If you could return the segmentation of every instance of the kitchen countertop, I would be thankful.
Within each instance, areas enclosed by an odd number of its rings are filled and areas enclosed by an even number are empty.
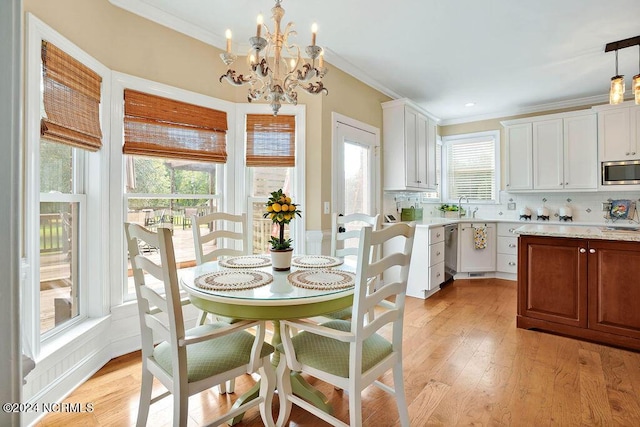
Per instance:
[[[624,241],[635,241],[640,242],[640,232],[638,227],[624,226],[601,225],[595,226],[532,224],[528,224],[517,228],[514,232],[520,235],[526,235],[556,237],[594,239]]]
[[[425,227],[430,228],[452,224],[463,223],[507,223],[522,224],[515,231],[516,234],[572,238],[581,238],[624,241],[636,241],[640,242],[640,225],[636,224],[623,224],[601,223],[586,222],[582,223],[570,223],[558,221],[522,221],[511,219],[463,218],[427,217],[421,220],[406,222],[409,223],[415,223],[416,227]],[[390,223],[384,223],[385,226]]]

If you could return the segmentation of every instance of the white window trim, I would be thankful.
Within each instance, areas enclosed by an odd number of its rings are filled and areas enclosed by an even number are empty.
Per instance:
[[[280,115],[294,115],[296,119],[295,124],[296,128],[295,149],[296,172],[294,178],[294,193],[292,197],[296,204],[300,205],[302,216],[289,224],[293,228],[294,240],[292,244],[297,253],[306,253],[306,240],[305,236],[306,226],[305,212],[306,208],[306,189],[305,185],[306,171],[305,165],[306,161],[306,105],[283,105],[279,111]],[[269,104],[236,104],[236,132],[237,138],[234,145],[237,151],[234,165],[235,173],[236,196],[234,209],[236,213],[246,212],[249,216],[250,210],[248,203],[250,189],[247,177],[248,169],[245,165],[246,139],[245,118],[247,114],[273,114]],[[252,242],[253,227],[249,227],[249,241]]]
[[[25,105],[25,254],[28,267],[23,289],[23,315],[22,319],[23,339],[23,348],[31,350],[33,358],[37,361],[48,354],[53,349],[47,349],[47,342],[56,336],[56,348],[60,345],[59,337],[71,331],[88,318],[97,318],[108,314],[109,300],[108,259],[103,243],[108,240],[109,226],[108,207],[108,150],[105,146],[101,151],[86,154],[84,169],[86,204],[85,220],[91,218],[80,232],[85,243],[78,248],[82,263],[79,278],[81,289],[79,304],[79,316],[54,332],[46,335],[41,339],[40,332],[39,222],[40,186],[39,162],[41,98],[40,94],[41,64],[41,43],[43,39],[51,42],[99,74],[102,78],[100,118],[102,126],[103,141],[109,141],[110,135],[110,90],[111,71],[106,67],[32,14],[27,14]],[[91,270],[90,281],[87,275]]]
[[[441,201],[444,203],[456,203],[459,201],[450,198],[448,192],[447,172],[448,168],[446,151],[446,147],[451,144],[460,143],[468,143],[485,141],[489,138],[494,138],[494,147],[495,169],[494,190],[495,200],[478,200],[470,199],[470,203],[479,204],[499,204],[499,195],[501,182],[500,147],[500,130],[491,131],[477,132],[465,134],[451,135],[442,137],[442,149],[441,160],[442,164],[441,169]]]
[[[124,102],[115,102],[115,100],[124,99],[124,89],[132,89],[154,95],[226,112],[228,124],[227,139],[227,163],[218,186],[220,194],[224,195],[221,200],[223,209],[229,209],[224,203],[232,203],[236,199],[233,179],[230,180],[236,154],[235,145],[235,135],[236,107],[234,103],[134,76],[114,71],[112,73],[111,96],[114,101],[111,105],[111,132],[113,136],[110,142],[110,155],[111,159],[110,170],[111,183],[110,195],[110,216],[113,220],[110,240],[111,266],[111,272],[120,272],[116,277],[112,277],[111,296],[112,305],[117,306],[132,300],[134,296],[125,294],[125,289],[127,282],[126,270],[127,260],[127,252],[124,234],[124,223],[126,219],[127,201],[127,195],[124,191],[124,181],[125,173],[124,156],[122,151],[124,142],[123,128],[124,118]],[[163,196],[153,195],[154,198],[179,198],[180,195]]]

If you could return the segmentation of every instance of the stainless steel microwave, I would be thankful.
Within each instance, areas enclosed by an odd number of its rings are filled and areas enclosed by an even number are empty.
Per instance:
[[[602,185],[636,185],[640,184],[640,160],[631,160],[629,161],[616,161],[602,162]]]

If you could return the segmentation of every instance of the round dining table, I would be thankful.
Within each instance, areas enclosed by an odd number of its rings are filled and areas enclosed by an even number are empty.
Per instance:
[[[353,305],[353,281],[356,264],[353,260],[311,255],[294,256],[294,263],[289,271],[275,271],[267,262],[268,256],[257,255],[254,263],[238,264],[231,267],[227,260],[208,262],[192,268],[181,270],[180,283],[194,306],[204,311],[228,318],[273,321],[272,345],[276,348],[281,341],[279,320],[307,318],[343,310]],[[325,395],[310,386],[301,376],[293,374],[291,379],[293,392],[326,412],[331,413],[332,409]],[[245,401],[256,397],[260,386],[256,384],[253,388],[238,399],[236,406]],[[329,280],[342,281],[336,286],[324,286],[313,281],[315,276],[329,278]],[[241,277],[251,274],[252,282],[245,287],[235,285],[234,280]],[[272,360],[275,367],[279,363],[280,353],[276,351]],[[231,424],[235,424],[242,419],[242,415],[233,419]],[[352,284],[347,283],[350,275]],[[249,259],[251,255],[239,258]],[[259,262],[260,258],[264,259],[264,263]]]

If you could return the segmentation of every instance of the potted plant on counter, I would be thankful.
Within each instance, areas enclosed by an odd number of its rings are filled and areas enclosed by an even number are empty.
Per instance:
[[[286,271],[290,269],[293,249],[291,246],[292,238],[285,239],[285,225],[290,223],[290,221],[297,217],[301,217],[301,213],[298,209],[298,205],[292,202],[291,198],[284,193],[281,189],[271,193],[266,205],[266,211],[263,215],[264,218],[270,218],[274,224],[278,225],[278,236],[270,236],[270,243],[271,247],[270,249],[273,269],[277,271]]]

